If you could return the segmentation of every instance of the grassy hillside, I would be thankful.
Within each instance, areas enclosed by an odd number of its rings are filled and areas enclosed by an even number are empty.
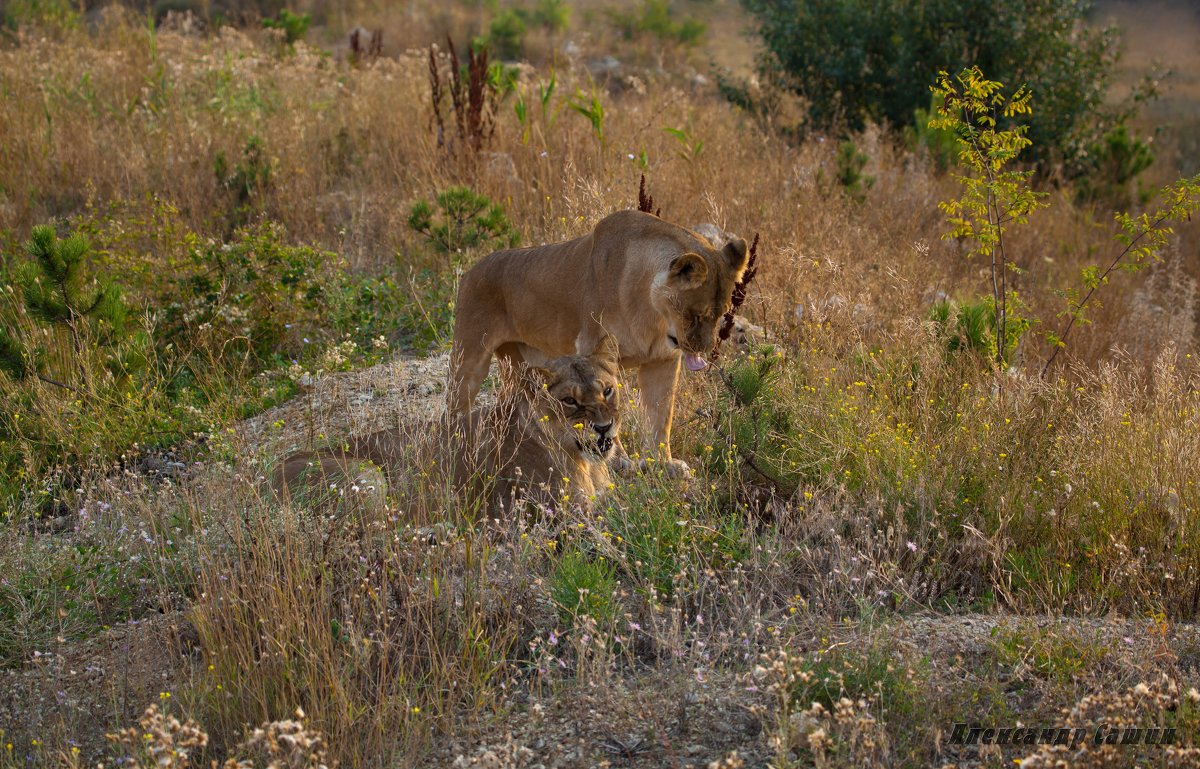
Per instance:
[[[719,96],[707,58],[747,72],[740,11],[724,3],[689,2],[659,23],[635,6],[574,5],[566,27],[529,21],[519,63],[495,69],[479,123],[452,108],[453,66],[445,43],[487,33],[497,12],[485,4],[417,2],[400,7],[311,3],[312,25],[297,41],[258,25],[206,27],[173,15],[157,27],[123,10],[53,13],[32,2],[0,39],[0,327],[9,341],[0,382],[0,768],[93,763],[125,756],[170,767],[236,758],[298,766],[456,765],[841,766],[1010,765],[1037,747],[963,748],[947,742],[955,722],[1085,726],[1107,721],[1178,729],[1180,748],[1091,746],[1073,765],[1195,761],[1200,595],[1200,225],[1183,220],[1140,272],[1112,272],[1044,376],[1068,297],[1122,252],[1111,210],[1077,205],[1072,190],[1046,187],[1048,205],[1005,235],[1020,315],[1030,321],[1005,366],[995,366],[986,345],[991,271],[949,227],[938,203],[960,197],[963,185],[911,140],[875,127],[849,137],[794,133],[795,103],[759,83],[759,110],[742,110]],[[683,378],[674,448],[697,472],[687,484],[651,472],[621,481],[596,509],[524,510],[503,521],[482,521],[454,489],[423,489],[419,503],[279,502],[262,482],[280,456],[269,440],[243,441],[238,421],[302,394],[272,427],[314,446],[343,438],[318,427],[312,380],[447,346],[458,276],[494,247],[576,238],[609,212],[635,206],[641,176],[667,220],[759,236],[759,272],[742,312],[771,332],[774,343]],[[68,293],[84,307],[103,290],[111,313],[42,318],[28,292],[58,290],[24,247],[42,236],[58,250],[76,232],[88,240]],[[1197,168],[1183,132],[1145,180],[1150,192]],[[1195,115],[1187,71],[1168,104],[1182,126]],[[356,25],[383,31],[381,51],[350,48],[343,33]],[[155,717],[113,741],[151,703],[191,727]],[[1162,198],[1130,191],[1132,213],[1155,212]],[[441,386],[437,374],[410,384],[415,402]],[[709,22],[699,43],[680,25],[688,14]],[[432,106],[431,59],[444,99]]]

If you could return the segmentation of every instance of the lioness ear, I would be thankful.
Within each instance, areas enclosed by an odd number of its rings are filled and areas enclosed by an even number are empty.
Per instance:
[[[523,366],[519,380],[524,389],[528,392],[535,392],[548,386],[551,381],[553,376],[551,371],[545,368],[533,366]]]
[[[596,346],[590,357],[597,358],[611,362],[615,364],[619,361],[619,349],[616,340],[611,335],[605,334],[599,341]]]
[[[701,285],[707,277],[708,265],[700,255],[688,252],[671,260],[669,271],[670,282],[681,284],[685,287]]]
[[[733,238],[723,247],[723,253],[727,259],[731,269],[735,274],[735,280],[739,280],[748,263],[748,251],[746,241],[741,238]]]

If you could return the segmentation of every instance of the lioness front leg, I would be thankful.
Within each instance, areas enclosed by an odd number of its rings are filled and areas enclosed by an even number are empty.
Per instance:
[[[613,437],[614,443],[614,449],[612,455],[608,461],[608,465],[611,470],[621,476],[630,477],[635,473],[636,469],[635,465],[629,457],[627,452],[619,435]]]
[[[456,342],[451,354],[448,395],[448,413],[452,415],[464,415],[469,413],[489,370],[494,350],[480,343],[462,345]]]
[[[690,475],[690,469],[686,462],[671,458],[670,435],[673,414],[675,390],[679,374],[680,362],[678,358],[644,365],[639,369],[639,382],[643,407],[646,413],[650,429],[649,453],[658,456],[665,466],[669,477],[686,477]]]

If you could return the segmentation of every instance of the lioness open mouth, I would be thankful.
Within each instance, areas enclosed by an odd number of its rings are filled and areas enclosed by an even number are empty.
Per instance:
[[[614,447],[614,439],[608,436],[601,436],[594,441],[590,441],[585,444],[576,439],[576,444],[580,451],[586,453],[594,455],[600,458],[605,458]]]
[[[699,371],[705,369],[707,365],[706,361],[699,355],[692,353],[685,353],[684,360],[686,368],[691,371]],[[679,343],[678,338],[674,335],[668,333],[667,338],[675,349],[681,349]]]

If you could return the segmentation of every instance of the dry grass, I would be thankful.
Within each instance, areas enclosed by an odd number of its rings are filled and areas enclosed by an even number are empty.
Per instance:
[[[555,65],[556,91],[544,113],[537,99],[550,67],[522,66],[516,89],[530,107],[526,127],[502,101],[491,141],[479,155],[439,150],[428,105],[427,51],[401,48],[479,29],[483,10],[416,2],[403,21],[367,5],[319,8],[330,36],[355,23],[385,27],[385,56],[358,68],[303,43],[289,53],[271,33],[224,28],[205,37],[150,30],[136,18],[108,11],[96,31],[24,29],[0,48],[0,234],[9,255],[34,224],[61,219],[91,226],[110,268],[118,267],[150,302],[160,274],[207,237],[226,242],[241,224],[275,221],[286,240],[336,251],[349,271],[398,280],[428,269],[441,293],[411,293],[443,313],[456,271],[481,254],[441,255],[406,224],[411,204],[462,184],[499,202],[527,245],[578,236],[609,212],[633,206],[641,173],[668,220],[761,235],[760,272],[743,311],[776,334],[783,357],[723,360],[725,377],[689,378],[680,399],[677,451],[698,469],[687,488],[651,474],[619,483],[610,500],[592,512],[535,510],[499,523],[475,521],[450,489],[428,490],[416,519],[396,503],[284,504],[262,491],[266,468],[221,437],[230,413],[212,414],[206,465],[174,478],[113,477],[109,468],[83,468],[57,523],[16,515],[0,533],[0,663],[18,668],[126,618],[178,611],[195,630],[195,656],[172,662],[182,683],[163,706],[206,725],[203,759],[235,757],[248,727],[304,711],[333,765],[440,764],[514,766],[543,758],[581,765],[646,757],[657,765],[771,760],[775,766],[918,766],[963,758],[940,742],[931,719],[1053,717],[1081,693],[1171,673],[1187,685],[1129,705],[1138,721],[1193,718],[1194,638],[1170,623],[1193,620],[1200,605],[1200,387],[1194,302],[1183,288],[1199,271],[1197,225],[1182,227],[1163,268],[1114,280],[1049,381],[1035,378],[1047,347],[1031,336],[1011,373],[996,374],[972,354],[952,354],[927,317],[938,297],[968,301],[986,292],[986,265],[962,260],[960,244],[943,240],[937,202],[957,194],[955,182],[877,128],[854,138],[875,181],[860,204],[837,183],[837,142],[817,135],[795,144],[677,71],[637,67],[606,83],[591,79],[585,64],[613,50],[596,24],[573,59],[549,36],[529,45]],[[1157,617],[1136,662],[1097,651],[1082,687],[1044,674],[1079,647],[1017,631],[943,666],[937,636],[920,649],[892,642],[901,612],[937,610]],[[1107,217],[1076,209],[1064,193],[1011,237],[1020,294],[1048,328],[1081,267],[1113,251]],[[1051,660],[1020,670],[1040,687],[1035,702],[1012,694],[1006,676],[1028,654]],[[604,106],[603,139],[568,101],[595,97]],[[47,736],[31,718],[7,728],[22,749]],[[61,752],[30,750],[30,763],[76,765],[64,734]],[[578,705],[596,714],[591,725],[570,728],[553,719]],[[964,670],[979,686],[970,703],[953,682]],[[725,731],[688,716],[689,708],[737,726]],[[685,129],[704,149],[688,148],[663,127]],[[129,713],[112,709],[100,731],[126,724]],[[247,188],[237,178],[238,165],[262,174]],[[967,756],[997,767],[1012,755]],[[178,210],[160,217],[150,195]],[[3,769],[22,762],[0,752]]]

